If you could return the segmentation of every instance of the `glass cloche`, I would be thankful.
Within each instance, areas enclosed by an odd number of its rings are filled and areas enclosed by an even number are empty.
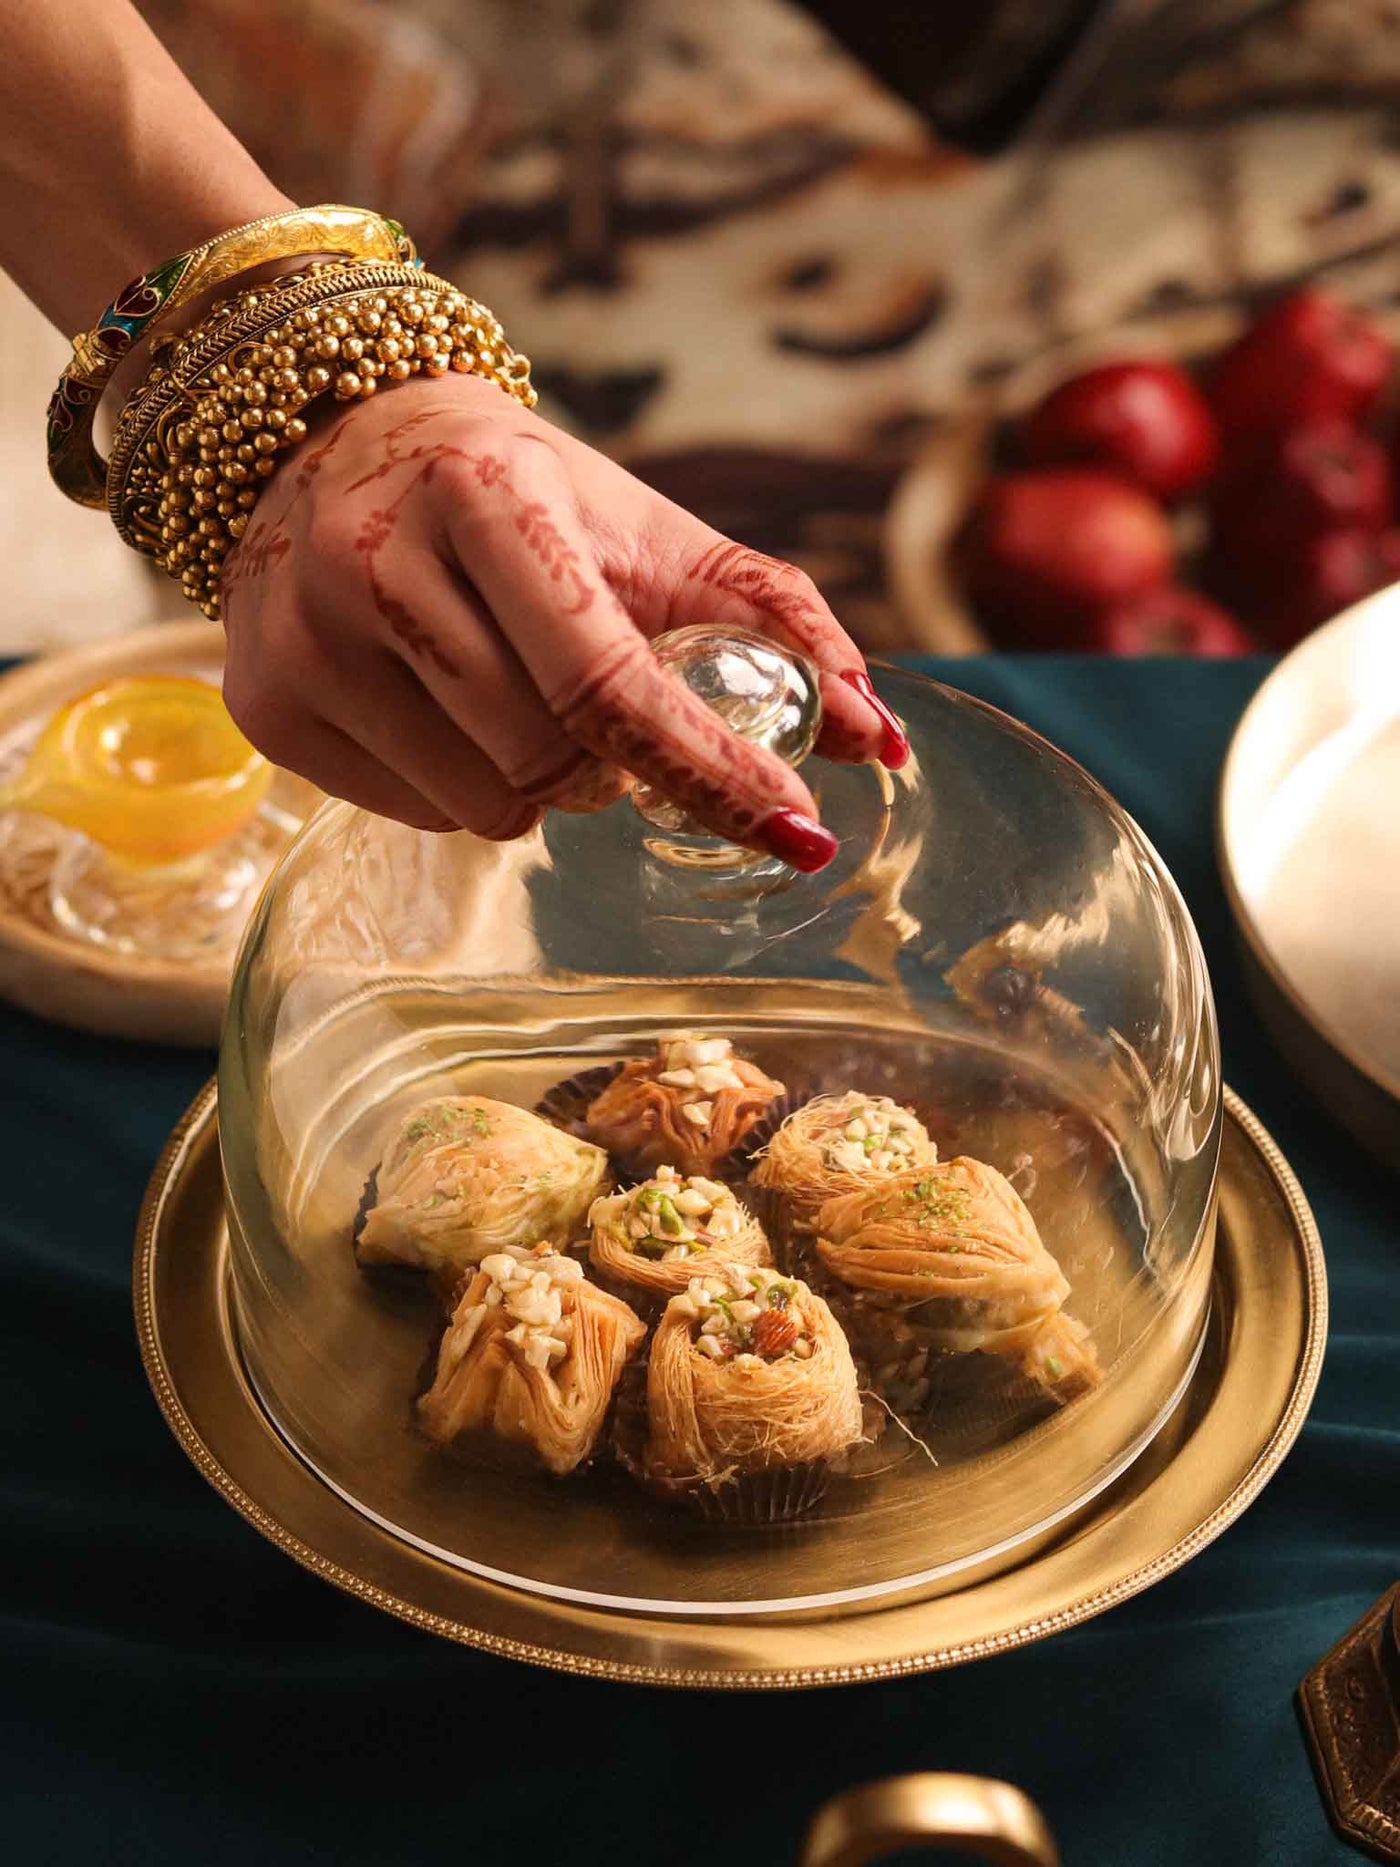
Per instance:
[[[898,773],[810,760],[804,768],[840,854],[816,876],[716,843],[659,799],[639,793],[594,816],[556,814],[514,844],[419,833],[334,802],[321,809],[284,858],[248,929],[233,986],[218,1079],[237,1333],[247,1371],[272,1421],[303,1460],[369,1519],[447,1562],[526,1591],[634,1611],[733,1616],[877,1604],[945,1588],[1017,1558],[1097,1495],[1154,1438],[1188,1383],[1207,1320],[1221,1103],[1215,1012],[1198,940],[1172,879],[1131,819],[1069,758],[995,709],[915,674],[878,670],[876,688],[905,724],[913,755]],[[687,629],[657,648],[737,730],[800,760],[814,741],[820,705],[811,669],[758,638]]]

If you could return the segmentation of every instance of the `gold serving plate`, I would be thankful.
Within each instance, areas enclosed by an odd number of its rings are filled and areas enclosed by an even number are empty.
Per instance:
[[[454,1567],[382,1529],[320,1480],[280,1438],[245,1376],[230,1309],[228,1257],[213,1085],[190,1108],[156,1169],[139,1222],[134,1279],[137,1324],[147,1373],[170,1426],[196,1465],[229,1502],[284,1551],[327,1580],[423,1629],[499,1654],[595,1677],[700,1688],[791,1688],[915,1673],[1006,1650],[1083,1621],[1151,1585],[1197,1553],[1247,1507],[1278,1467],[1303,1424],[1320,1370],[1326,1327],[1325,1275],[1316,1225],[1288,1165],[1254,1116],[1228,1090],[1211,1313],[1203,1353],[1180,1404],[1151,1445],[1109,1489],[996,1574],[969,1574],[952,1592],[892,1604],[740,1618],[626,1611],[524,1592]],[[828,1852],[822,1861],[872,1859],[874,1854]]]
[[[1262,1015],[1280,1047],[1325,1106],[1384,1161],[1394,1164],[1400,1142],[1400,814],[1400,585],[1361,603],[1301,643],[1264,682],[1240,721],[1223,770],[1219,818],[1220,860],[1227,892],[1246,945],[1250,980]]]

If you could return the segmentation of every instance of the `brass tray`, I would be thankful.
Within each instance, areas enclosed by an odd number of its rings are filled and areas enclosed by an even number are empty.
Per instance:
[[[1252,1113],[1228,1090],[1211,1320],[1203,1355],[1181,1404],[1155,1441],[1122,1478],[1018,1566],[933,1599],[835,1615],[736,1620],[671,1618],[595,1608],[526,1594],[455,1569],[385,1532],[330,1490],[287,1446],[267,1418],[244,1375],[230,1313],[215,1091],[211,1083],[185,1114],[155,1170],[139,1221],[134,1264],[135,1311],[143,1361],[166,1420],[197,1467],[233,1507],[289,1555],[329,1582],[423,1629],[499,1654],[595,1677],[699,1688],[784,1688],[866,1680],[939,1668],[1016,1647],[1089,1618],[1150,1586],[1198,1553],[1250,1504],[1279,1466],[1302,1426],[1318,1379],[1326,1331],[1326,1277],[1316,1224],[1290,1168]]]
[[[1219,803],[1219,858],[1226,890],[1244,941],[1250,987],[1272,1036],[1325,1107],[1382,1159],[1394,1164],[1400,1135],[1400,890],[1400,585],[1368,599],[1306,639],[1268,676],[1240,720],[1224,764]]]

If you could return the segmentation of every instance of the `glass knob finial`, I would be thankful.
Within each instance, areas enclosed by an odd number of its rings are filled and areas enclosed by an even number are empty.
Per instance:
[[[768,750],[795,767],[811,752],[820,728],[822,713],[817,671],[805,657],[762,636],[739,629],[697,624],[658,637],[653,645],[658,660],[679,676],[737,735]],[[632,795],[638,812],[654,827],[673,833],[706,834],[685,812],[650,786],[638,786]]]

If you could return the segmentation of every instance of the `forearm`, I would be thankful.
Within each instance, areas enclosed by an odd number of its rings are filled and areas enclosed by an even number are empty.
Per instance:
[[[89,325],[122,284],[164,259],[238,223],[288,207],[286,199],[200,98],[127,0],[0,0],[0,265],[67,335]]]

